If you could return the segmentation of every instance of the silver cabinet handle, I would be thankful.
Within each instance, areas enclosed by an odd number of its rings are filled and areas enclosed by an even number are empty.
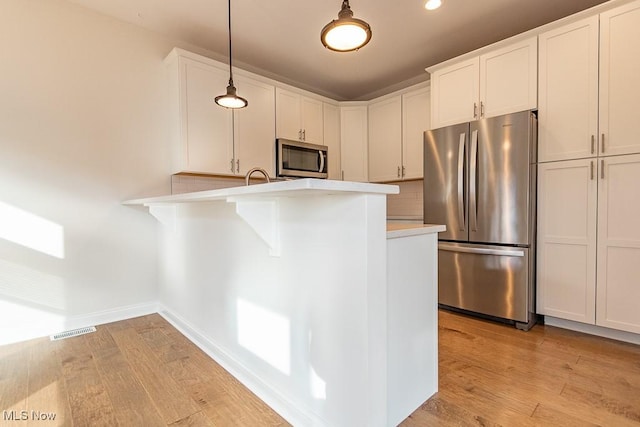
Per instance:
[[[320,149],[319,151],[320,161],[320,167],[318,172],[321,173],[324,171],[325,163],[325,158],[323,153]]]
[[[398,166],[397,169],[397,177],[400,177],[400,166]]]
[[[345,181],[344,180],[344,170],[342,170],[341,173],[341,180]]]
[[[473,109],[473,117],[476,118],[477,118],[477,104],[478,103],[474,102]]]
[[[486,255],[506,256],[517,257],[524,257],[525,254],[523,250],[515,249],[498,249],[482,248],[478,248],[459,246],[443,243],[439,243],[437,249],[450,252],[455,252],[475,254]]]
[[[469,173],[470,177],[470,204],[469,208],[470,224],[472,231],[477,231],[477,200],[476,196],[477,190],[477,184],[476,175],[477,171],[478,137],[478,130],[474,130],[472,133],[471,152],[470,171]]]
[[[236,162],[236,173],[239,173],[239,168],[240,170],[239,163],[239,159],[237,159]]]
[[[594,178],[594,163],[592,160],[590,163],[590,180],[593,180]]]
[[[306,131],[304,128],[302,131],[302,140],[305,141],[306,141]]]
[[[402,174],[401,174],[403,178],[406,174],[405,171],[405,167],[403,164],[402,169]]]
[[[302,140],[302,129],[299,129],[298,134],[298,139],[301,140]]]
[[[233,157],[230,161],[230,170],[233,174],[234,170],[234,161]]]
[[[460,231],[464,231],[466,228],[464,213],[464,158],[465,148],[466,134],[461,132],[459,140],[458,165],[458,173],[457,177],[458,181],[458,195],[457,193],[458,201],[458,218],[460,225]]]
[[[602,159],[601,162],[601,179],[604,179],[605,178],[604,165],[604,159]]]
[[[595,135],[591,135],[591,154],[594,154],[595,150]]]
[[[481,118],[484,117],[484,104],[482,100],[480,103],[480,116]]]
[[[605,135],[603,132],[601,135],[601,153],[604,153],[605,151]]]

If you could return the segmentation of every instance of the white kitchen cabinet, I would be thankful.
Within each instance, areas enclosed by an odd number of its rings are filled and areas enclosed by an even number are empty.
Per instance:
[[[276,87],[276,133],[277,137],[323,145],[323,102],[319,100],[307,97],[295,92]]]
[[[539,92],[538,133],[539,139],[538,158],[539,162],[594,157],[597,153],[596,140],[598,132],[598,17],[597,15],[539,35]]]
[[[600,15],[600,84],[599,88],[600,104],[599,114],[600,154],[609,155],[640,153],[640,139],[637,135],[637,128],[640,121],[640,109],[639,105],[640,95],[640,53],[640,1],[637,1],[612,9]]]
[[[640,120],[640,110],[637,103],[640,98],[640,81],[637,77],[640,73],[640,2],[637,1],[539,35],[540,53],[539,76],[540,80],[539,125],[539,162],[602,156],[640,153],[640,140],[636,135],[635,129]]]
[[[380,182],[413,179],[419,179],[423,177],[423,139],[424,131],[429,129],[430,105],[430,92],[428,87],[411,90],[398,96],[386,97],[378,101],[373,101],[369,106],[369,181],[374,182]]]
[[[402,99],[402,141],[403,177],[405,180],[410,179],[419,179],[423,178],[424,172],[423,166],[424,158],[423,152],[424,142],[424,132],[430,128],[430,89],[427,87],[411,91],[403,94]]]
[[[437,70],[431,73],[431,92],[432,96],[431,111],[431,125],[433,129],[474,120],[478,117],[479,77],[479,57],[474,57]]]
[[[368,182],[368,148],[367,104],[361,105],[344,105],[340,107],[340,120],[341,134],[340,138],[341,156],[341,171],[342,179],[348,181],[355,181]]]
[[[167,58],[171,92],[172,111],[171,116],[173,140],[173,172],[216,173],[230,174],[233,160],[233,131],[232,114],[227,110],[216,105],[213,99],[218,93],[223,93],[228,83],[228,71],[214,67],[209,64],[179,54],[175,49]]]
[[[603,326],[640,334],[640,222],[637,215],[640,210],[640,192],[637,187],[640,182],[640,155],[626,155],[601,158],[599,163],[601,168],[598,181],[598,232],[596,325]]]
[[[171,115],[173,150],[173,173],[186,172],[209,174],[244,175],[248,169],[257,166],[264,167],[272,177],[274,171],[275,109],[274,105],[275,87],[243,75],[235,75],[235,82],[239,95],[248,99],[249,105],[245,109],[234,111],[218,106],[214,101],[215,96],[224,93],[228,82],[228,70],[225,65],[204,57],[179,49],[174,49],[165,60],[169,74],[170,93],[172,106]]]
[[[640,313],[637,304],[640,299],[640,225],[636,215],[640,208],[640,192],[637,188],[640,178],[640,155],[615,156],[544,163],[538,165],[538,218],[537,313],[546,315],[640,334]]]
[[[585,323],[595,324],[596,263],[597,162],[593,159],[575,160],[538,164],[538,172],[537,287],[537,313]]]
[[[528,39],[495,49],[478,56],[466,59],[440,68],[436,66],[431,69],[431,94],[433,99],[431,108],[431,128],[437,128],[487,117],[491,117],[524,110],[537,108],[537,38],[533,37]]]
[[[328,147],[328,153],[327,157],[328,167],[328,179],[339,180],[341,179],[340,145],[340,108],[335,105],[324,103],[323,110],[324,124],[324,128],[323,132],[324,136],[324,145]]]
[[[368,107],[368,152],[369,182],[381,182],[398,180],[402,179],[402,97],[399,95],[379,101],[370,103]]]
[[[275,90],[274,86],[244,76],[236,75],[234,81],[239,92],[249,101],[248,107],[233,111],[234,117],[234,145],[235,173],[244,176],[252,167],[260,167],[266,170],[271,177],[275,176]]]

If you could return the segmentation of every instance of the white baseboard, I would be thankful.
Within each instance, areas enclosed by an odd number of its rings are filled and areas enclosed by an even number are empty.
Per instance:
[[[185,336],[214,360],[288,422],[295,426],[310,426],[319,427],[329,425],[324,420],[305,408],[300,407],[262,380],[227,351],[204,335],[201,331],[165,307],[160,306],[158,313],[163,317]]]
[[[640,345],[640,335],[629,332],[612,329],[563,319],[557,318],[550,316],[544,316],[544,322],[546,325],[553,326],[576,331],[598,336],[630,343]]]
[[[52,335],[69,330],[105,324],[150,314],[157,313],[159,304],[155,301],[122,307],[78,315],[66,316],[55,313],[48,313],[30,322],[24,322],[12,325],[7,323],[6,331],[0,326],[0,345],[9,344]]]

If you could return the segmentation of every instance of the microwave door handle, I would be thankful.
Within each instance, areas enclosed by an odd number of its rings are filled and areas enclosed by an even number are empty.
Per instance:
[[[320,167],[318,172],[321,173],[324,171],[325,163],[325,158],[323,153],[322,150],[319,150],[320,162]]]

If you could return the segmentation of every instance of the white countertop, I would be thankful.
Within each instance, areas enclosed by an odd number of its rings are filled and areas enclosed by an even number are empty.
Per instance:
[[[273,197],[292,197],[302,195],[325,195],[347,193],[382,194],[399,194],[399,186],[395,185],[363,183],[359,182],[341,181],[308,178],[267,183],[188,193],[129,200],[122,203],[129,205],[143,205],[200,202],[223,200],[230,198]]]
[[[406,223],[389,221],[387,224],[387,239],[406,237],[424,234],[429,234],[446,231],[445,225],[426,224]]]

